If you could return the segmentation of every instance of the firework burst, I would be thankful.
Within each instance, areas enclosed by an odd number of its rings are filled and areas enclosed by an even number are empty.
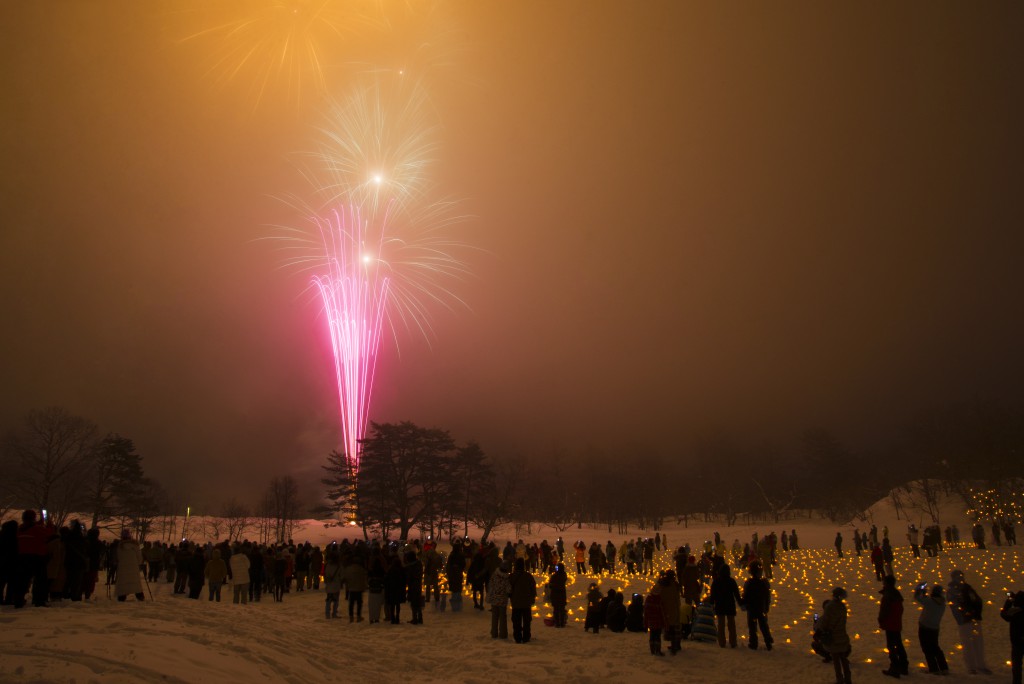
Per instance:
[[[181,42],[197,42],[213,46],[206,75],[219,86],[239,85],[245,89],[255,108],[266,102],[287,102],[297,107],[313,95],[326,99],[331,89],[329,76],[334,69],[343,63],[344,46],[369,29],[379,30],[380,22],[376,5],[338,0],[252,0],[241,4],[203,3],[201,13],[215,12],[217,16],[208,18],[208,26],[185,36]]]
[[[388,202],[396,202],[403,208],[425,200],[428,182],[427,172],[435,157],[438,125],[432,117],[426,90],[411,79],[378,77],[359,87],[346,100],[334,104],[319,131],[320,143],[317,150],[305,156],[313,162],[305,168],[304,174],[326,206],[342,203],[359,206],[374,217]]]

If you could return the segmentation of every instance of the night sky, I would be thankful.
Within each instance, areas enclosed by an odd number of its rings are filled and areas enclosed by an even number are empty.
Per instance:
[[[0,4],[0,428],[11,428],[32,408],[59,405],[134,440],[148,470],[178,501],[211,508],[231,495],[253,504],[274,474],[309,477],[341,441],[326,328],[306,273],[287,266],[274,232],[303,220],[282,198],[309,193],[295,159],[313,147],[330,98],[343,98],[363,72],[403,67],[426,84],[440,129],[431,176],[439,193],[457,198],[467,219],[451,229],[471,275],[445,284],[454,297],[431,307],[428,336],[399,327],[385,338],[370,417],[449,429],[458,442],[475,439],[494,456],[641,445],[676,458],[704,433],[791,445],[807,427],[826,427],[854,448],[873,443],[928,406],[981,398],[1019,406],[1024,382],[1021,259],[1024,252],[1024,4],[1017,2],[490,2],[342,4],[332,40],[319,43],[324,90],[309,75],[270,75],[261,93],[253,85],[272,70],[264,52],[243,64],[230,48],[278,30],[265,20],[229,39],[225,27],[280,4],[306,8],[302,0],[228,3],[38,0]]]

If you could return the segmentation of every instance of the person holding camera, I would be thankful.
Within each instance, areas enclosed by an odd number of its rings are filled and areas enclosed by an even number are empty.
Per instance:
[[[929,591],[927,583],[922,583],[914,590],[914,598],[917,603],[921,604],[922,608],[918,623],[918,631],[919,641],[930,674],[949,675],[949,670],[943,649],[939,646],[939,633],[941,621],[946,609],[946,601],[941,585],[933,585]]]

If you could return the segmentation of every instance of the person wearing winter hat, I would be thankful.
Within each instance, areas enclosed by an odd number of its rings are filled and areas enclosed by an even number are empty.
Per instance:
[[[700,570],[694,555],[689,555],[685,565],[680,573],[679,580],[683,590],[683,598],[685,602],[691,605],[695,605],[699,603],[702,590],[702,585],[700,575]]]
[[[983,601],[971,585],[964,581],[964,572],[958,568],[951,571],[947,597],[952,616],[957,624],[966,668],[970,674],[993,674],[985,663],[983,634],[981,625]]]
[[[880,629],[884,631],[886,639],[886,648],[888,652],[890,664],[888,669],[882,671],[885,675],[898,678],[902,675],[909,675],[909,662],[902,638],[903,596],[896,587],[895,577],[891,574],[885,576],[883,580],[883,586],[880,592],[881,596],[877,621]]]

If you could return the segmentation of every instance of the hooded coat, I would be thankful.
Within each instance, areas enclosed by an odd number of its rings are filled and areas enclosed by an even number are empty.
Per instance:
[[[829,653],[836,654],[846,653],[851,650],[851,642],[847,630],[847,608],[845,602],[838,598],[834,598],[825,605],[818,627],[822,644]]]
[[[116,596],[124,596],[142,593],[142,581],[140,567],[143,563],[141,551],[136,541],[132,539],[122,539],[118,544],[117,552],[118,570],[116,578],[115,590]]]

